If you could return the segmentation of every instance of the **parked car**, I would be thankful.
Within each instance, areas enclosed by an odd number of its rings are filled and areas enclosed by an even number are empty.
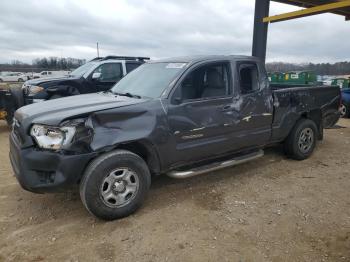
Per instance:
[[[350,88],[342,88],[341,91],[342,102],[340,110],[341,114],[342,117],[349,118],[350,116]]]
[[[28,80],[28,78],[24,73],[18,72],[3,72],[0,76],[0,82],[23,82],[27,80]]]
[[[31,78],[34,79],[42,78],[59,77],[69,76],[70,72],[71,71],[65,71],[61,70],[63,71],[43,71],[39,73],[33,73]]]
[[[8,119],[12,120],[7,123],[11,125],[14,111],[25,105],[43,101],[81,94],[92,93],[109,90],[112,86],[128,73],[150,59],[146,57],[134,57],[108,56],[103,58],[96,58],[73,71],[69,76],[52,78],[45,78],[35,79],[27,81],[23,84],[22,89],[14,88],[10,89],[11,96],[14,101],[11,108],[7,108]]]
[[[185,178],[252,160],[262,156],[264,147],[283,142],[287,156],[297,160],[307,159],[314,152],[317,141],[323,139],[323,128],[332,125],[339,119],[340,91],[337,86],[319,87],[270,86],[264,66],[257,58],[241,56],[204,56],[173,58],[144,64],[126,76],[109,91],[65,98],[22,107],[16,113],[10,140],[10,158],[15,175],[23,188],[33,192],[55,192],[79,185],[82,202],[89,212],[100,218],[110,220],[127,216],[139,208],[144,200],[151,183],[151,176],[166,174],[174,178]]]

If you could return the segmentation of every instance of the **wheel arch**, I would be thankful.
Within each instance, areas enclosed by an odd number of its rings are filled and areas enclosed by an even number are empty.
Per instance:
[[[301,118],[303,118],[311,120],[316,124],[318,133],[318,139],[321,140],[323,139],[323,124],[322,113],[321,109],[315,109],[310,111],[302,113],[300,117]],[[295,125],[297,122],[296,120],[296,122]]]
[[[318,133],[317,132],[318,140],[322,140],[323,138],[323,126],[322,117],[322,113],[321,109],[315,109],[307,112],[303,112],[300,116],[300,117],[294,124],[294,125],[302,118],[308,119],[312,121],[316,124]]]
[[[122,143],[115,147],[113,150],[124,149],[122,150],[127,150],[140,156],[147,164],[152,174],[158,174],[161,172],[161,168],[160,159],[158,153],[158,152],[155,147],[151,142],[147,141],[134,141],[130,142]]]

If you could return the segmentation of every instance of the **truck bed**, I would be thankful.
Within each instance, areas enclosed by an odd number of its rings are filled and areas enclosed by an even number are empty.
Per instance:
[[[326,128],[334,125],[338,121],[340,113],[339,114],[339,109],[341,98],[340,90],[338,86],[327,86],[281,85],[271,85],[274,102],[274,117],[272,125],[272,141],[278,141],[287,135],[296,121],[300,118],[300,115],[312,115],[314,119],[323,119],[321,124]]]

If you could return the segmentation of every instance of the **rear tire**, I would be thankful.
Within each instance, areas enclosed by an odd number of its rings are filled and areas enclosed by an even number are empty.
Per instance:
[[[298,120],[290,133],[284,143],[284,149],[287,156],[293,159],[298,160],[302,160],[306,159],[311,156],[314,150],[318,136],[318,130],[316,124],[312,120],[302,118],[302,119]]]
[[[145,199],[151,183],[151,176],[148,167],[143,159],[137,155],[129,151],[123,150],[118,150],[104,154],[92,161],[87,168],[80,184],[80,196],[83,203],[87,210],[96,217],[106,220],[112,220],[128,216],[136,211],[142,204]]]
[[[20,79],[19,77],[18,82],[24,82],[24,81],[21,77]]]

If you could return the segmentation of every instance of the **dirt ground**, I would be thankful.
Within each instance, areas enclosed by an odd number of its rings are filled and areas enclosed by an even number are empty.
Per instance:
[[[22,190],[13,176],[8,157],[8,130],[3,122],[0,126],[0,261],[187,261],[350,261],[350,120],[340,120],[339,125],[346,128],[326,130],[324,141],[318,144],[317,150],[310,159],[300,162],[286,159],[280,148],[267,149],[265,156],[259,160],[231,168],[184,180],[176,180],[165,177],[158,178],[154,181],[149,195],[143,208],[128,218],[107,223],[94,218],[83,208],[77,193],[37,195]]]

